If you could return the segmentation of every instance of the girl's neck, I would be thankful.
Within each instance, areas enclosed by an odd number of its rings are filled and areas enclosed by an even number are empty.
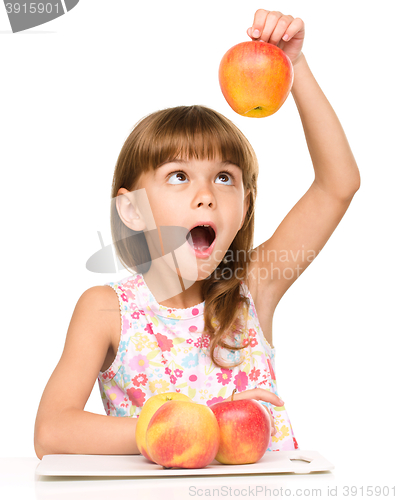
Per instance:
[[[181,277],[170,269],[165,263],[161,264],[160,259],[151,263],[150,270],[143,275],[146,284],[150,290],[158,304],[169,308],[184,309],[189,308],[202,303],[204,299],[202,295],[202,286],[201,281],[197,281],[189,285],[181,279]]]

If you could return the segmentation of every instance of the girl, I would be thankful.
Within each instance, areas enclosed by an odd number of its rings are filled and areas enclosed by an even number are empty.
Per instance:
[[[209,405],[228,399],[236,388],[235,399],[252,398],[262,402],[272,418],[273,429],[268,451],[291,450],[298,447],[288,415],[277,391],[271,326],[275,308],[286,291],[310,263],[309,254],[316,256],[341,220],[360,185],[359,171],[339,121],[312,74],[303,53],[304,25],[302,19],[260,9],[247,33],[252,39],[275,44],[291,59],[294,69],[293,96],[301,118],[315,173],[314,182],[285,218],[270,239],[253,250],[254,216],[258,170],[256,157],[248,141],[232,122],[217,112],[203,106],[183,106],[158,111],[146,117],[137,124],[123,146],[115,169],[112,191],[111,226],[115,249],[121,262],[132,274],[122,280],[91,288],[82,294],[73,313],[62,356],[43,393],[35,423],[35,450],[38,457],[56,453],[99,454],[139,454],[134,435],[137,419],[148,397],[168,392],[182,392],[198,403]],[[97,378],[107,416],[86,412],[84,407]]]

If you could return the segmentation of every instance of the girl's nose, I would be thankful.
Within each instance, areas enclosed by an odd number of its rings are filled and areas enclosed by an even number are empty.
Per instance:
[[[216,208],[216,199],[212,191],[209,187],[203,187],[203,189],[198,190],[195,196],[193,201],[195,206],[200,207]]]

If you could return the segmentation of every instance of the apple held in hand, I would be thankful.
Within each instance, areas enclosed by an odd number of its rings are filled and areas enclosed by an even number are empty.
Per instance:
[[[146,443],[146,434],[149,422],[156,411],[164,404],[168,401],[176,400],[192,402],[192,400],[187,396],[183,394],[175,392],[170,392],[156,395],[149,398],[145,403],[138,418],[135,435],[137,445],[141,454],[145,456],[148,460],[153,461],[148,453]]]
[[[230,48],[222,58],[219,69],[219,81],[222,92],[227,102],[235,112],[243,116],[260,118],[272,115],[281,107],[290,93],[294,78],[294,72],[291,60],[281,49],[272,44],[261,41],[249,41],[240,43]]]
[[[208,406],[191,402],[174,400],[167,402],[158,409],[152,417],[148,425],[146,437],[147,450],[153,461],[167,468],[175,467],[180,468],[203,468],[213,461],[218,451],[219,445],[219,427],[215,416]]]
[[[219,425],[220,433],[220,442],[216,460],[223,464],[234,464],[234,465],[255,463],[262,458],[266,451],[271,438],[271,423],[269,415],[261,403],[253,399],[232,400],[236,390],[235,388],[230,401],[224,401],[214,404],[209,407],[215,415]]]

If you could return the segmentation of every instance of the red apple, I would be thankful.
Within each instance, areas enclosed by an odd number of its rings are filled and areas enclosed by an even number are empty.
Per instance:
[[[165,403],[154,413],[148,425],[146,436],[146,444],[148,453],[153,461],[167,468],[175,467],[180,468],[203,468],[213,461],[218,451],[219,445],[219,427],[214,413],[205,405],[179,400],[173,400]]]
[[[233,465],[254,463],[262,458],[266,451],[271,438],[271,422],[269,414],[263,406],[257,400],[251,399],[233,400],[235,389],[231,397],[231,401],[225,401],[214,404],[209,407],[215,415],[218,423],[220,432],[220,442],[216,460],[223,464],[235,464]]]
[[[250,41],[240,43],[230,48],[222,58],[219,69],[219,81],[222,92],[227,102],[235,112],[243,116],[252,117],[265,117],[274,114],[282,105],[290,93],[294,78],[294,72],[291,60],[281,49],[272,44],[261,41]]]

